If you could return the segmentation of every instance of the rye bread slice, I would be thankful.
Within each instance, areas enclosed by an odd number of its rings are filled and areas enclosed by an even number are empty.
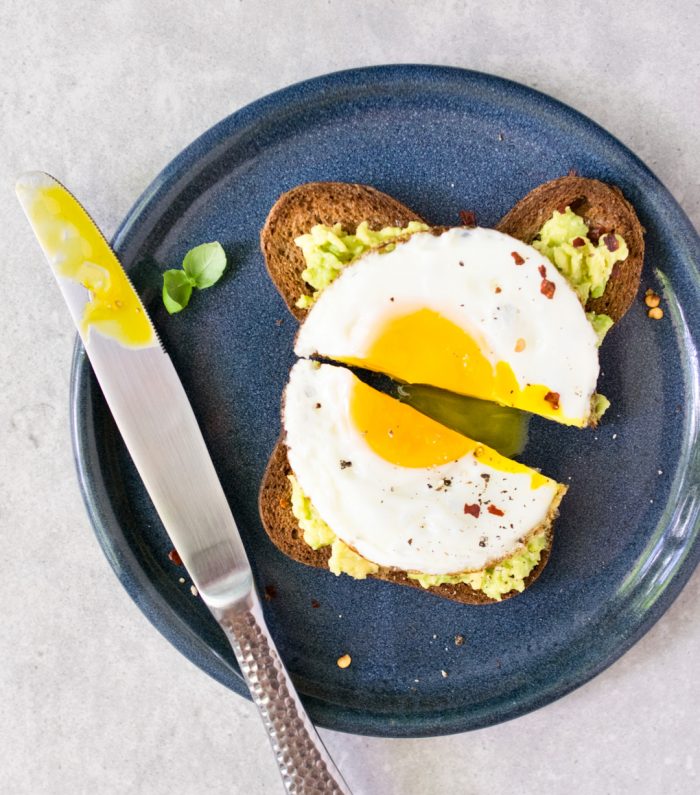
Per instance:
[[[614,232],[622,236],[627,244],[630,253],[624,261],[615,263],[604,293],[600,298],[588,300],[586,310],[609,315],[615,322],[619,321],[631,306],[638,291],[644,256],[644,230],[633,207],[625,198],[619,188],[596,180],[573,175],[568,175],[545,183],[535,188],[517,203],[496,225],[497,229],[530,244],[544,224],[556,210],[562,211],[568,206],[584,219],[594,236]]]
[[[317,568],[328,569],[329,547],[314,550],[304,541],[303,535],[291,510],[291,485],[287,477],[291,471],[284,442],[280,439],[274,449],[267,466],[259,496],[259,509],[263,525],[271,540],[279,550],[296,561]],[[425,589],[417,581],[410,579],[404,571],[380,568],[379,572],[372,577],[412,587],[431,594],[466,604],[484,604],[496,602],[481,591],[473,589],[468,585],[463,583],[454,585],[446,584]],[[557,513],[558,501],[547,522],[548,543],[537,566],[525,581],[526,589],[536,580],[546,565],[550,555],[552,539],[552,526]],[[501,597],[505,599],[518,595],[519,591],[513,590]],[[559,500],[566,489],[561,487]]]
[[[371,187],[357,184],[333,182],[316,182],[303,184],[284,193],[272,207],[259,237],[269,276],[292,314],[302,320],[307,310],[294,306],[301,294],[311,294],[311,289],[304,282],[301,275],[306,266],[301,250],[294,242],[295,238],[306,233],[316,224],[334,225],[339,222],[347,232],[353,233],[361,221],[367,221],[371,229],[377,230],[387,226],[405,226],[411,221],[422,221],[419,215],[395,199]]]
[[[270,211],[261,235],[261,245],[270,277],[294,316],[301,320],[306,311],[294,305],[304,288],[301,272],[306,268],[303,256],[293,240],[317,223],[330,225],[340,222],[347,231],[354,231],[361,221],[366,220],[376,229],[386,226],[404,226],[411,220],[424,221],[418,215],[391,197],[367,186],[342,183],[308,183],[283,194]],[[568,175],[541,185],[519,201],[495,227],[529,244],[556,208],[562,210],[568,205],[585,219],[590,228],[616,232],[625,238],[630,252],[624,263],[616,263],[603,297],[589,301],[587,310],[608,314],[616,321],[622,317],[633,301],[638,288],[644,253],[643,229],[633,208],[617,188],[595,180]],[[284,443],[280,439],[271,456],[262,482],[259,498],[260,515],[267,533],[278,549],[300,563],[326,569],[330,549],[313,550],[304,542],[302,533],[291,511],[291,487],[286,475],[291,473]],[[381,569],[374,577],[413,587],[465,604],[484,604],[496,601],[465,584],[440,586],[424,589],[404,572]],[[536,580],[550,557],[554,511],[548,529],[548,544],[538,565],[526,580],[526,587]],[[501,598],[505,599],[519,594],[515,589]]]

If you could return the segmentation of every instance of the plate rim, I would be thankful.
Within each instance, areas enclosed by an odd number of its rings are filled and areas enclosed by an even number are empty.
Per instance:
[[[160,206],[198,160],[258,119],[287,105],[295,106],[303,95],[336,89],[357,89],[371,81],[379,85],[388,82],[445,82],[462,81],[494,90],[498,95],[505,91],[521,105],[539,101],[553,115],[561,116],[600,141],[602,137],[659,198],[659,203],[681,223],[678,236],[687,247],[700,248],[700,238],[684,211],[663,184],[633,151],[587,116],[547,94],[514,81],[486,73],[453,67],[418,64],[392,64],[341,70],[297,82],[266,95],[229,114],[192,141],[160,171],[135,202],[117,228],[111,243],[117,254],[133,242],[139,223],[150,207]],[[101,477],[91,464],[89,418],[83,400],[88,393],[90,370],[80,339],[76,337],[72,360],[69,396],[71,439],[81,495],[98,542],[120,582],[150,623],[183,655],[223,685],[246,697],[250,697],[239,670],[218,655],[192,630],[151,583],[132,551],[118,537],[100,500]],[[463,708],[443,712],[415,713],[401,718],[383,713],[369,713],[304,695],[304,702],[318,725],[335,730],[372,736],[423,737],[450,734],[480,728],[513,719],[555,701],[594,678],[624,655],[666,612],[686,584],[700,560],[700,538],[695,537],[684,560],[659,598],[617,646],[615,652],[592,664],[564,685],[558,682],[504,708],[492,709],[489,717],[466,716]]]

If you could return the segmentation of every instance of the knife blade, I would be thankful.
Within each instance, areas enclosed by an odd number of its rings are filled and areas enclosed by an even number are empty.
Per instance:
[[[119,431],[167,532],[204,601],[227,635],[269,734],[287,792],[349,792],[307,716],[266,627],[252,572],[241,538],[185,390],[136,291],[104,236],[79,202],[62,184],[44,172],[30,172],[18,178],[15,191],[58,283]]]

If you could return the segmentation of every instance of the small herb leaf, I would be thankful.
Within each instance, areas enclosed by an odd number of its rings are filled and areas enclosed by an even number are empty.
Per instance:
[[[169,269],[163,275],[163,288],[162,295],[164,304],[168,312],[172,314],[179,312],[189,303],[193,287],[193,281],[183,270],[177,269]]]
[[[226,254],[220,243],[212,242],[199,245],[192,249],[185,255],[182,267],[194,286],[200,289],[208,288],[217,282],[224,272],[226,265]]]

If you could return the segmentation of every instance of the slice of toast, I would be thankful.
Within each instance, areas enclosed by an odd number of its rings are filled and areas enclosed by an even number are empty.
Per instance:
[[[361,221],[368,221],[370,229],[377,230],[389,226],[405,227],[410,221],[423,221],[420,216],[395,199],[369,186],[334,182],[316,182],[303,184],[283,194],[271,208],[260,236],[261,247],[270,277],[292,314],[298,319],[302,319],[307,310],[298,308],[295,303],[302,294],[310,294],[311,290],[304,282],[301,275],[306,266],[301,250],[294,242],[295,238],[308,232],[316,224],[333,225],[339,222],[347,233],[353,233]]]
[[[330,225],[340,222],[347,231],[354,231],[361,221],[367,220],[373,230],[388,226],[404,226],[411,220],[424,221],[417,214],[387,195],[367,186],[341,183],[309,183],[293,189],[282,195],[272,208],[261,233],[261,245],[270,277],[291,311],[298,319],[302,319],[306,311],[295,306],[295,302],[306,289],[300,273],[306,268],[303,255],[293,240],[318,223]],[[562,210],[569,204],[591,227],[616,232],[625,238],[630,252],[626,261],[615,265],[604,295],[589,302],[588,310],[608,314],[617,322],[632,304],[638,288],[644,253],[643,229],[634,210],[618,189],[595,180],[568,176],[541,185],[519,201],[495,228],[527,243],[531,242],[556,208]],[[259,508],[263,524],[272,542],[285,554],[300,563],[326,569],[330,553],[329,548],[314,550],[304,542],[302,533],[291,510],[291,486],[287,476],[291,473],[284,443],[280,439],[271,456],[260,489]],[[438,596],[467,604],[484,604],[496,601],[465,584],[437,586],[425,589],[403,572],[381,569],[374,577],[428,591]],[[550,556],[552,535],[550,526],[548,542],[539,563],[526,580],[526,588],[539,577]],[[505,599],[519,594],[515,589],[501,598]]]
[[[279,550],[296,561],[314,567],[328,569],[329,547],[314,550],[304,541],[302,532],[291,510],[291,485],[287,477],[291,472],[284,442],[280,440],[272,453],[264,476],[259,498],[259,509],[263,525],[271,540]],[[424,589],[417,581],[410,579],[404,571],[381,568],[372,577],[412,587],[465,604],[483,604],[496,602],[481,591],[473,589],[467,584],[445,584]],[[538,564],[525,581],[526,588],[539,577],[549,558],[552,540],[552,524],[556,515],[552,515],[549,520],[547,545]],[[502,596],[502,600],[517,595],[520,591],[514,590]]]
[[[530,244],[544,224],[552,215],[555,210],[563,211],[568,206],[585,221],[594,235],[614,232],[622,236],[627,244],[629,253],[624,261],[615,263],[604,293],[601,297],[589,300],[585,309],[601,314],[607,314],[617,323],[627,311],[634,300],[638,290],[644,256],[644,230],[633,207],[625,198],[619,188],[596,180],[573,175],[568,175],[545,183],[535,188],[517,203],[496,225],[497,229]]]

